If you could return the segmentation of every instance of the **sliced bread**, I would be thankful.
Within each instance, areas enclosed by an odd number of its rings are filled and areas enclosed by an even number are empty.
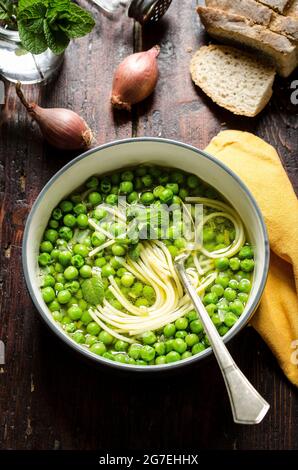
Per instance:
[[[284,13],[285,14],[288,16],[293,17],[298,17],[298,0],[293,0],[291,4],[289,6]]]
[[[260,24],[267,26],[270,24],[272,18],[273,12],[270,8],[259,3],[255,0],[237,0],[239,1],[231,0],[205,0],[206,6],[234,14],[243,16],[250,19],[253,23]]]
[[[285,16],[273,13],[272,20],[270,23],[269,28],[273,31],[283,35],[297,43],[298,41],[298,17],[292,16]]]
[[[273,9],[282,14],[286,9],[291,2],[293,0],[257,0],[258,2],[263,4]]]
[[[190,70],[193,81],[218,105],[227,109],[235,114],[251,117],[256,116],[266,105],[269,101],[272,95],[272,87],[275,75],[275,70],[270,66],[265,65],[256,59],[250,54],[239,50],[233,47],[216,45],[202,46],[195,54],[191,61]]]
[[[280,75],[285,77],[289,76],[298,65],[297,48],[287,37],[269,30],[267,27],[253,23],[251,20],[241,15],[236,15],[214,8],[198,6],[197,10],[204,25],[209,34],[219,40],[228,43],[241,44],[258,52],[260,59],[263,54],[272,61]]]

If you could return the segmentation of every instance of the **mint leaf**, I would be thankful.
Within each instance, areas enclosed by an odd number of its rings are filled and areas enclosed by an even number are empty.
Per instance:
[[[26,20],[22,21],[18,21],[18,29],[21,41],[25,49],[33,54],[39,54],[45,51],[48,47],[46,39],[43,31],[39,32],[37,35],[35,31],[28,29],[27,21]]]
[[[88,303],[94,306],[99,305],[97,304],[102,304],[104,297],[104,290],[103,285],[101,279],[97,276],[93,277],[85,280],[81,285],[82,292],[84,300]]]
[[[18,21],[22,21],[23,25],[26,25],[27,29],[31,32],[37,33],[38,34],[43,32],[43,27],[44,19],[46,12],[46,7],[40,2],[33,5],[30,9],[26,9],[20,12],[18,16]]]
[[[51,28],[49,24],[45,21],[44,24],[44,32],[45,36],[48,46],[54,54],[60,54],[65,50],[68,45],[70,41],[66,34],[62,31],[59,29],[55,30]]]
[[[67,35],[71,39],[81,37],[89,33],[93,29],[95,22],[92,16],[86,11],[81,8],[77,5],[73,3],[70,4],[68,19],[64,18],[64,21],[61,22],[60,27]]]
[[[18,15],[19,15],[21,11],[25,10],[30,9],[35,6],[35,4],[41,3],[46,9],[48,5],[48,1],[46,0],[40,1],[42,0],[19,0],[18,3]]]

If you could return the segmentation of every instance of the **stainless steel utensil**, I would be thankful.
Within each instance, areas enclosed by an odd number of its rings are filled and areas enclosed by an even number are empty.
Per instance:
[[[175,258],[175,267],[185,289],[192,301],[196,310],[199,315],[222,373],[228,393],[233,414],[234,422],[242,424],[256,424],[261,422],[269,409],[269,405],[255,389],[247,379],[235,363],[207,312],[200,298],[196,292],[187,275],[184,264],[189,255],[183,254]]]
[[[172,0],[91,0],[106,12],[110,14],[120,14],[118,15],[124,14],[127,10],[127,15],[142,24],[153,22],[157,22],[166,12],[171,4]]]

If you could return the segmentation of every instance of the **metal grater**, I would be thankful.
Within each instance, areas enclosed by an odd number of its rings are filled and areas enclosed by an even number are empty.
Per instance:
[[[171,4],[172,0],[133,0],[128,10],[128,16],[135,19],[137,21],[142,24],[153,22],[157,22],[166,12]]]

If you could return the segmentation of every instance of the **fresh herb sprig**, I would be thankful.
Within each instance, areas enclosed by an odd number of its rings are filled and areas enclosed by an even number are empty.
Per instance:
[[[93,28],[95,24],[93,17],[86,11],[70,0],[19,0],[15,5],[12,1],[0,0],[0,20],[4,21],[9,27],[15,21],[24,48],[28,51],[34,54],[39,54],[50,48],[53,53],[58,54],[62,53],[68,45],[71,39],[81,37],[89,33]]]

